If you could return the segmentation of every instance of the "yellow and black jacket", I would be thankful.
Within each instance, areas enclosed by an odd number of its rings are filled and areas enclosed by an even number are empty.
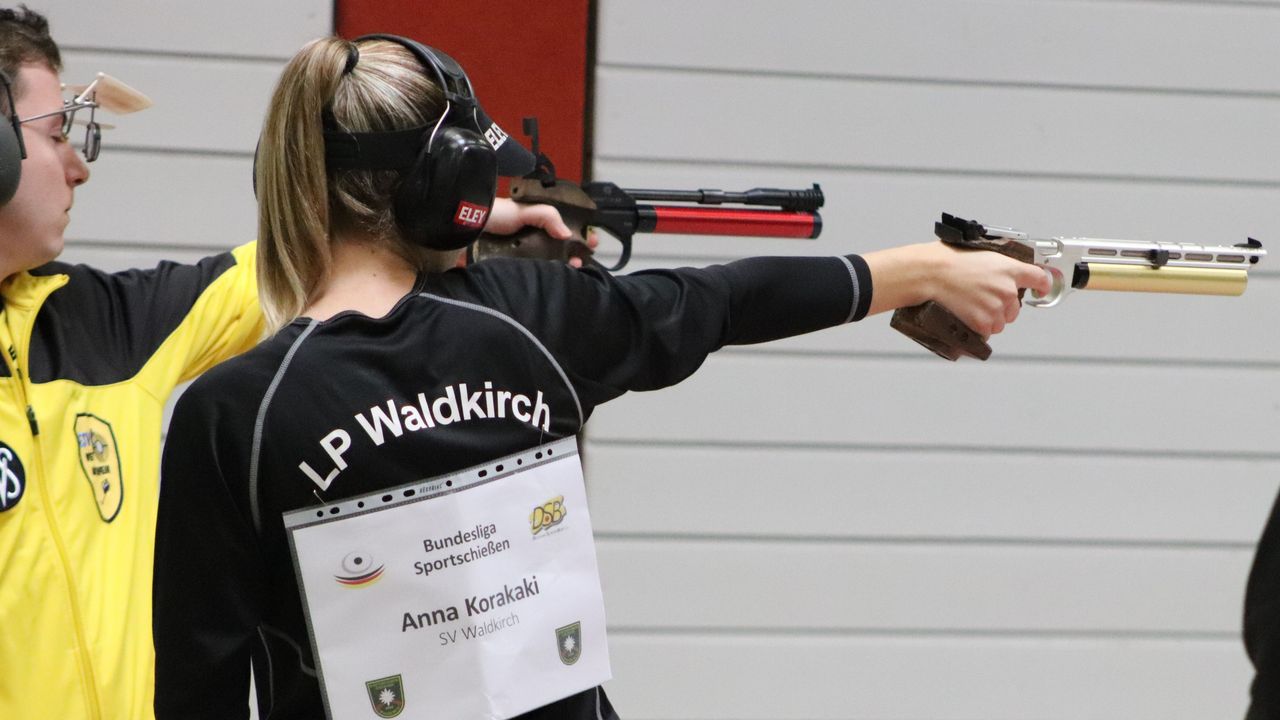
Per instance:
[[[190,265],[166,263],[152,270],[111,273],[56,262],[11,278],[2,286],[0,390],[0,719],[46,718],[103,720],[149,718],[153,716],[154,658],[151,636],[151,593],[161,434],[165,403],[175,386],[256,343],[263,331],[254,276],[252,244]]]

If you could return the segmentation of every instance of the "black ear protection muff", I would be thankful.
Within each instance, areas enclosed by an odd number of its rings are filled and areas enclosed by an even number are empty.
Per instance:
[[[363,36],[354,40],[381,39],[402,45],[427,69],[443,91],[447,105],[438,121],[421,127],[392,132],[346,132],[338,129],[331,116],[326,116],[324,134],[327,169],[399,170],[403,176],[392,202],[396,222],[405,240],[437,250],[457,250],[473,243],[485,225],[494,200],[498,174],[522,175],[534,169],[534,157],[492,122],[478,104],[468,78],[458,63],[442,52],[401,36],[376,34]],[[347,71],[359,60],[354,52]]]
[[[3,96],[0,101],[4,103],[5,122],[0,125],[0,205],[7,203],[15,193],[20,182],[21,162],[26,154],[10,80],[5,73],[0,72],[0,83],[3,87]]]

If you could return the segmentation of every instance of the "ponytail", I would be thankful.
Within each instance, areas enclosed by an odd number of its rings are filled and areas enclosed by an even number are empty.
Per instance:
[[[259,142],[255,174],[259,208],[258,280],[261,303],[272,333],[298,316],[316,296],[331,271],[333,231],[355,230],[386,240],[394,250],[420,270],[437,270],[448,266],[457,253],[440,254],[407,244],[396,231],[391,199],[401,177],[397,171],[346,170],[327,173],[323,135],[326,118],[340,128],[354,132],[392,131],[421,126],[436,119],[444,108],[443,94],[414,57],[397,44],[379,40],[362,41],[357,52],[353,43],[333,36],[310,42],[287,64],[272,97]]]

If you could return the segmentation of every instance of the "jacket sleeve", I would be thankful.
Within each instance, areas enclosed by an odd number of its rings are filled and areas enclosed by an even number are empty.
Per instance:
[[[202,377],[182,396],[175,409],[163,455],[153,590],[153,628],[156,656],[155,714],[158,719],[248,718],[250,654],[254,635],[263,608],[265,567],[251,524],[232,489],[248,462],[245,436],[251,432],[229,422],[232,414],[221,407],[216,393]]]
[[[263,337],[265,322],[259,305],[256,280],[256,243],[249,243],[232,250],[233,264],[202,289],[187,315],[164,343],[180,360],[176,364],[181,370],[178,382],[193,378],[215,365],[254,346]]]
[[[861,319],[868,311],[872,295],[871,276],[863,259],[854,255],[842,257],[788,257],[754,258],[702,269],[653,270],[618,277],[597,270],[573,270],[551,263],[524,263],[524,267],[494,264],[489,301],[497,303],[543,341],[594,405],[631,390],[651,390],[678,383],[693,373],[711,353],[726,345],[771,341]],[[477,272],[488,272],[483,263],[478,264]]]

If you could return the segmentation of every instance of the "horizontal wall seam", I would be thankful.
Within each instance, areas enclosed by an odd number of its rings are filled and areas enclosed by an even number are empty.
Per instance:
[[[1252,554],[1256,543],[1249,541],[1141,540],[1118,538],[1011,538],[972,536],[922,536],[910,537],[842,535],[809,536],[780,534],[765,534],[674,532],[633,532],[601,530],[597,528],[595,535],[597,542],[639,542],[665,545],[685,543],[700,543],[849,546],[856,545],[948,548],[958,546],[973,548],[1093,549],[1124,551],[1145,550],[1164,552],[1198,551],[1235,554],[1240,553]]]
[[[976,89],[1005,89],[1062,92],[1087,92],[1115,94],[1223,99],[1280,100],[1280,90],[1238,90],[1208,87],[1163,87],[1147,85],[1137,85],[984,79],[975,79],[857,73],[838,73],[832,72],[708,66],[697,67],[629,62],[602,62],[597,70],[619,70],[627,72],[657,72],[686,75],[734,76],[744,78],[768,78],[908,85],[939,87],[958,87]]]
[[[108,144],[112,140],[108,137],[104,143],[102,160],[111,154],[176,156],[177,155],[205,158],[222,158],[240,160],[252,160],[255,153],[253,149],[246,146],[246,150],[231,150],[204,148],[151,146],[132,144]]]
[[[64,55],[73,54],[96,54],[123,57],[142,57],[153,59],[172,60],[176,62],[233,62],[249,64],[267,64],[278,71],[292,57],[292,53],[277,55],[251,55],[228,53],[212,53],[182,50],[168,50],[75,45],[62,45],[61,50]]]
[[[70,248],[88,248],[111,251],[149,253],[158,251],[165,252],[190,252],[214,254],[227,251],[253,238],[249,237],[237,242],[229,240],[226,245],[174,243],[171,237],[152,243],[133,241],[68,236],[65,243]]]
[[[1280,9],[1280,0],[1127,0],[1131,3],[1138,2],[1145,4],[1193,5],[1212,9],[1227,6],[1232,6],[1271,9]],[[1073,0],[1074,2],[1085,3],[1116,4],[1116,0]]]
[[[929,628],[767,627],[691,627],[622,625],[608,624],[608,631],[615,641],[621,636],[645,637],[709,637],[755,639],[788,639],[801,638],[849,640],[858,639],[894,639],[915,640],[932,638],[941,640],[956,639],[977,639],[1041,641],[1046,640],[1114,641],[1126,642],[1137,640],[1178,643],[1196,642],[1207,643],[1240,644],[1240,633],[1232,631],[1204,630],[1150,630],[1098,629],[1064,630],[1032,628],[999,629]]]
[[[658,451],[666,449],[765,450],[773,452],[790,450],[803,451],[860,452],[944,455],[949,454],[1049,457],[1077,458],[1082,456],[1136,459],[1176,459],[1253,462],[1263,463],[1280,461],[1280,452],[1253,452],[1154,450],[1083,447],[1060,447],[977,445],[950,445],[943,443],[918,444],[792,441],[779,442],[756,439],[741,442],[724,440],[702,440],[602,438],[592,435],[588,424],[587,445],[599,447],[639,448]]]
[[[646,165],[682,165],[701,168],[711,167],[803,171],[816,171],[914,176],[929,175],[951,177],[1059,181],[1164,185],[1207,187],[1280,189],[1280,179],[1260,179],[1158,176],[1144,175],[1083,173],[991,169],[885,165],[765,161],[734,158],[732,162],[721,159],[702,159],[685,157],[640,156],[612,153],[604,148],[596,151],[595,162],[625,162]]]
[[[1155,368],[1168,369],[1224,369],[1258,371],[1280,371],[1280,361],[1161,358],[1156,357],[1136,359],[1132,358],[1079,356],[1080,357],[1021,355],[1002,353],[988,365],[1019,364],[1090,366]],[[895,353],[883,353],[848,351],[802,350],[779,348],[757,348],[750,346],[734,346],[719,351],[721,355],[762,358],[777,357],[803,358],[829,360],[865,359],[881,356],[888,360],[913,359],[923,361],[938,362],[932,355],[921,356],[918,352]]]

